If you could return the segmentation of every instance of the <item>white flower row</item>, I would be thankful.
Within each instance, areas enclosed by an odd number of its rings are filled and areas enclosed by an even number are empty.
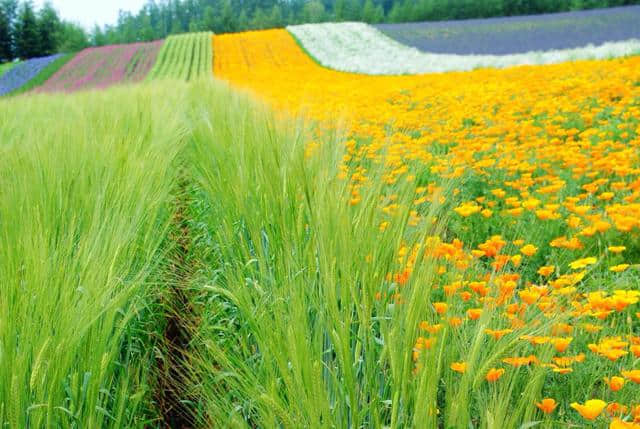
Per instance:
[[[286,27],[319,63],[330,68],[343,71],[377,75],[413,74],[471,70],[478,68],[501,68],[518,65],[547,64],[583,59],[599,59],[623,56],[640,53],[640,40],[634,39],[618,42],[611,42],[598,46],[590,45],[580,48],[560,50],[540,51],[506,55],[461,55],[426,53],[395,41],[368,24],[352,22],[330,23],[298,25]]]

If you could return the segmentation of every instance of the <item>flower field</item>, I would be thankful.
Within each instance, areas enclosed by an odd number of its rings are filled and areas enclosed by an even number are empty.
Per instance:
[[[12,68],[17,64],[15,63],[3,63],[5,64],[0,64],[0,76]]]
[[[555,50],[539,50],[501,55],[463,55],[423,52],[415,48],[398,43],[375,28],[363,23],[326,23],[289,26],[288,30],[299,40],[301,44],[320,64],[337,70],[367,74],[392,75],[472,70],[478,68],[501,68],[519,65],[556,63],[579,59],[593,59],[626,56],[640,51],[640,34],[635,26],[632,31],[637,37],[628,40],[602,43],[596,46],[591,42],[584,46]]]
[[[169,79],[193,80],[210,76],[212,64],[211,39],[211,33],[202,32],[204,33],[194,33],[169,37],[160,52],[157,61],[149,75],[149,79],[158,79],[162,78]]]
[[[207,32],[170,36],[166,41],[107,46],[16,65],[0,76],[7,93],[31,92],[0,100],[0,412],[2,427],[197,428],[456,428],[509,429],[579,427],[640,429],[640,68],[639,41],[605,38],[595,47],[567,42],[556,51],[491,53],[487,55],[431,54],[394,40],[372,25],[346,22],[216,35]]]
[[[0,76],[0,96],[4,95],[19,89],[35,77],[46,67],[57,59],[58,59],[60,55],[53,55],[53,56],[31,59],[20,63],[10,68],[10,69]]]
[[[393,319],[403,306],[409,314],[420,308],[411,343],[411,371],[403,370],[425,397],[406,397],[404,409],[393,396],[381,398],[389,401],[389,417],[392,426],[427,421],[447,427],[466,427],[470,424],[494,427],[516,427],[525,422],[540,421],[550,425],[593,421],[623,425],[618,419],[640,419],[640,306],[638,234],[640,230],[640,57],[601,61],[581,61],[554,65],[417,76],[375,77],[326,70],[307,57],[285,30],[214,36],[215,75],[262,98],[280,110],[295,114],[304,112],[324,125],[345,117],[348,131],[340,175],[349,182],[351,207],[377,205],[376,231],[382,241],[388,236],[398,243],[394,269],[367,287],[372,306]],[[309,159],[323,150],[324,133],[319,131],[317,139],[306,147]],[[374,263],[379,248],[361,248],[365,264]],[[420,412],[408,406],[415,400],[425,409]],[[381,360],[386,346],[378,346]]]
[[[144,79],[155,62],[163,41],[158,41],[147,43],[139,43],[124,45],[115,45],[93,48],[88,48],[79,53],[37,89],[42,92],[55,91],[71,91],[94,88],[105,88],[118,83],[138,82]]]
[[[534,51],[568,49],[586,46],[591,44],[600,45],[608,42],[640,39],[640,29],[637,24],[640,17],[640,6],[628,6],[626,7],[580,11],[541,15],[435,22],[388,24],[379,24],[374,26],[389,37],[399,42],[419,49],[423,52],[466,55],[471,54],[504,55]]]

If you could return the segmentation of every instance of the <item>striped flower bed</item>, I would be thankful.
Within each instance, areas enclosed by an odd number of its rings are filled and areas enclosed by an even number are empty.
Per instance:
[[[473,54],[488,55],[503,55],[537,51],[568,49],[586,46],[590,44],[599,45],[609,42],[622,41],[640,37],[640,5],[527,16],[518,16],[433,22],[378,24],[374,26],[389,37],[403,44],[414,47],[428,53],[435,53],[469,55]]]
[[[5,95],[19,89],[26,84],[37,75],[52,62],[61,56],[60,54],[27,60],[16,65],[0,76],[0,96]]]
[[[510,66],[557,63],[581,59],[599,59],[624,56],[640,52],[640,40],[634,39],[618,42],[606,43],[598,46],[590,45],[586,47],[562,50],[540,51],[506,55],[461,55],[425,53],[415,48],[404,45],[388,37],[370,25],[351,22],[353,23],[330,23],[289,26],[288,30],[296,37],[306,51],[322,65],[337,70],[376,75],[398,75],[470,70],[478,68],[504,68]]]
[[[86,49],[80,53],[62,68],[41,87],[38,91],[73,91],[94,88],[105,88],[120,83],[141,81],[145,78],[155,61],[163,41],[155,41],[155,42],[120,45],[113,45]]]

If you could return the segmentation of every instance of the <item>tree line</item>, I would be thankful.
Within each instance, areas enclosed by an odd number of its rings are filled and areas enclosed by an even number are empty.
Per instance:
[[[636,4],[640,4],[640,0],[157,0],[150,0],[136,13],[121,10],[116,24],[95,27],[88,32],[79,25],[61,19],[51,4],[47,3],[39,10],[35,10],[30,0],[0,0],[0,61],[15,58],[28,58],[60,52],[71,52],[92,45],[96,46],[162,39],[172,34],[201,31],[211,31],[218,33],[281,27],[292,24],[334,21],[364,21],[369,23],[422,21],[477,18],[545,13]]]
[[[45,56],[61,52],[74,52],[90,45],[90,40],[86,32],[80,25],[61,19],[58,13],[51,3],[47,2],[37,11],[31,1],[7,0],[0,0],[0,63],[18,58],[22,59]]]
[[[256,29],[276,28],[292,24],[334,21],[364,21],[368,23],[421,21],[478,18],[534,14],[638,4],[640,0],[162,0],[158,1],[150,0],[137,14],[121,11],[117,24],[93,28],[89,39],[96,45],[151,40],[165,37],[170,34],[192,31],[210,31],[222,33]]]

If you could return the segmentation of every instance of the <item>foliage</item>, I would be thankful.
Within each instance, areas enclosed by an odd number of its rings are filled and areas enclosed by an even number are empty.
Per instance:
[[[88,46],[88,39],[85,30],[77,24],[61,20],[56,10],[49,1],[45,1],[41,8],[36,12],[31,1],[3,0],[0,3],[0,61],[21,58],[25,59],[44,56],[62,52],[75,52]]]
[[[42,50],[38,24],[31,3],[26,2],[21,5],[16,26],[15,36],[16,52],[17,57],[25,59],[40,56]]]

